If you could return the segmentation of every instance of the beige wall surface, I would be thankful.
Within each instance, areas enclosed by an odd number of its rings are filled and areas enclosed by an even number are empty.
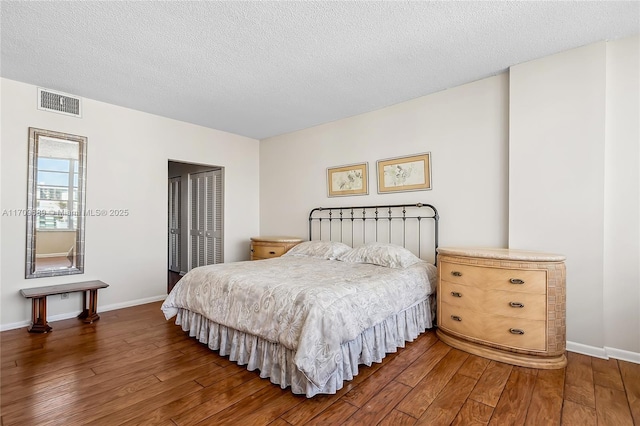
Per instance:
[[[598,347],[603,347],[602,285],[603,281],[604,143],[605,136],[606,43],[599,43],[511,67],[510,73],[510,180],[509,185],[510,215],[509,246],[563,253],[567,256],[567,339]]]
[[[512,67],[510,90],[510,216],[509,245],[560,252],[567,256],[567,336],[569,349],[592,354],[640,361],[640,283],[638,265],[640,260],[638,151],[639,143],[638,36],[623,40],[594,44]]]
[[[219,165],[225,167],[225,257],[227,261],[248,260],[248,240],[259,232],[259,141],[252,139],[83,98],[83,117],[79,118],[37,110],[37,86],[1,79],[1,185],[0,197],[1,209],[24,209],[26,201],[28,126],[88,136],[86,208],[90,210],[103,209],[127,209],[128,216],[93,216],[86,219],[86,252],[85,271],[84,275],[24,280],[26,216],[5,216],[1,218],[0,296],[2,328],[8,328],[25,323],[31,316],[29,301],[18,294],[20,288],[96,279],[106,282],[111,286],[100,294],[99,309],[123,307],[164,298],[167,287],[168,160]],[[81,308],[80,294],[74,294],[67,300],[49,297],[48,316],[77,314]]]
[[[632,37],[607,44],[607,98],[606,115],[605,163],[604,258],[604,345],[609,353],[614,348],[640,353],[640,141],[640,37]]]
[[[435,204],[441,215],[441,245],[470,245],[503,246],[507,245],[507,196],[508,74],[495,76],[369,113],[260,141],[261,232],[265,234],[290,235],[308,238],[308,212],[315,207],[411,203],[419,202]],[[432,165],[432,190],[377,194],[376,160],[430,152]],[[327,167],[363,162],[369,163],[369,194],[364,196],[327,197]]]
[[[567,255],[567,333],[570,349],[598,356],[613,356],[640,362],[640,308],[638,206],[639,183],[638,172],[638,38],[595,44],[515,66],[505,73],[376,111],[260,141],[260,169],[261,233],[307,236],[306,216],[312,207],[387,203],[430,202],[441,211],[441,246],[474,246],[507,247],[555,252]],[[433,190],[387,194],[377,194],[376,160],[431,151]],[[326,167],[369,162],[369,196],[327,197]]]

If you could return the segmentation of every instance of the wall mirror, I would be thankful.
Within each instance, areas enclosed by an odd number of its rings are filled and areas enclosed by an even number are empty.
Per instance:
[[[27,213],[26,278],[34,278],[76,274],[84,273],[84,225],[87,137],[34,128],[29,129]]]

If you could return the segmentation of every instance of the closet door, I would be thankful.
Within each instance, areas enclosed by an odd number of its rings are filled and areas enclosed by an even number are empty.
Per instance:
[[[168,196],[169,200],[168,242],[169,252],[169,257],[168,262],[170,271],[176,272],[180,273],[181,261],[181,247],[180,234],[181,212],[181,177],[169,178]]]
[[[207,172],[191,174],[189,178],[190,182],[190,269],[201,266],[223,262],[223,190],[222,169]]]

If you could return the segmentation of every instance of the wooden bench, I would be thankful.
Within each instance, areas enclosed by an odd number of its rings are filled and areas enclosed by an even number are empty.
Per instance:
[[[97,293],[99,289],[108,287],[110,285],[98,280],[29,288],[19,290],[24,297],[32,299],[32,323],[28,330],[29,332],[38,333],[45,333],[51,331],[52,327],[47,324],[46,313],[47,296],[83,291],[83,311],[79,314],[77,318],[82,319],[84,323],[92,323],[100,318],[97,312]],[[89,301],[87,305],[87,293]]]

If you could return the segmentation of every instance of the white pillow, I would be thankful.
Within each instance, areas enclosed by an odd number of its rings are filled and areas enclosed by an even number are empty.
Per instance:
[[[422,261],[408,250],[400,246],[384,243],[369,243],[351,250],[339,256],[337,260],[352,263],[364,263],[373,264],[386,267],[395,268],[404,268]]]
[[[300,256],[327,259],[332,260],[351,249],[348,245],[339,242],[325,241],[308,241],[297,244],[282,256]]]

